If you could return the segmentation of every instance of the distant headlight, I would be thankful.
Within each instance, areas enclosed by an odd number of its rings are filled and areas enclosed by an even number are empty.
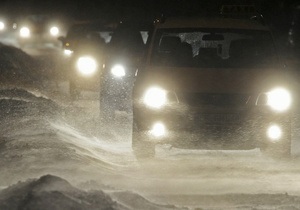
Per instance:
[[[73,54],[73,51],[68,49],[64,49],[64,54],[67,56],[69,56]]]
[[[267,105],[269,105],[273,110],[278,111],[286,111],[291,106],[292,100],[291,95],[289,91],[283,88],[277,88],[267,93],[268,98],[267,99]]]
[[[50,34],[53,36],[58,36],[59,32],[59,28],[55,26],[54,26],[50,28]]]
[[[30,29],[27,27],[22,27],[20,30],[20,36],[24,38],[29,38],[30,36]]]
[[[143,100],[146,105],[153,108],[158,108],[158,109],[165,105],[167,101],[167,94],[166,90],[163,89],[158,87],[153,87],[149,89],[148,89],[145,94]]]
[[[5,29],[5,25],[4,22],[0,21],[0,31],[4,30]]]
[[[121,65],[116,65],[111,68],[111,72],[114,76],[118,77],[122,77],[126,75],[125,68]]]
[[[84,57],[80,57],[77,61],[77,68],[80,73],[84,75],[89,76],[95,73],[97,69],[97,63],[95,59],[89,56],[82,56]]]

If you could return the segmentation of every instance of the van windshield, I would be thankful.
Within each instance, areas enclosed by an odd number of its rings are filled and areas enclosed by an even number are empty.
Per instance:
[[[267,31],[246,30],[228,29],[185,29],[179,28],[181,29],[161,29],[156,32],[154,43],[154,49],[151,58],[151,64],[157,66],[190,67],[196,68],[200,67],[211,68],[240,68],[263,67],[269,66],[274,67],[278,62],[278,58],[276,54],[271,34]]]

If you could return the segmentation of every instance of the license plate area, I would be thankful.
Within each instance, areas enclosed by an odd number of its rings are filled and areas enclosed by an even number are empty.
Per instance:
[[[195,118],[195,123],[205,125],[224,125],[235,124],[239,124],[243,122],[243,117],[238,113],[217,113],[209,114],[206,113],[202,114],[197,114],[197,116]]]

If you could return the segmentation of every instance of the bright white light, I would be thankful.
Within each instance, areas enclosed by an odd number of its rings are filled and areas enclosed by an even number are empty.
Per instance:
[[[125,68],[121,65],[116,65],[112,67],[111,72],[114,76],[118,77],[122,77],[126,75],[125,70]]]
[[[20,30],[20,36],[24,38],[26,38],[30,37],[30,32],[29,28],[25,27],[22,27]]]
[[[73,54],[73,51],[68,49],[64,49],[64,54],[67,56],[71,56],[69,55]]]
[[[0,21],[0,29],[1,31],[5,29],[5,24],[4,23]]]
[[[89,56],[82,56],[84,57],[80,57],[77,61],[77,67],[80,73],[87,76],[91,75],[95,73],[97,69],[97,63],[95,59]]]
[[[277,141],[280,140],[281,136],[282,138],[282,132],[281,128],[277,125],[273,125],[269,127],[267,131],[267,134],[269,138],[273,141]]]
[[[144,99],[144,103],[148,106],[154,108],[160,108],[166,104],[167,100],[167,95],[166,91],[158,87],[153,87],[149,89],[148,89],[145,94]]]
[[[58,27],[54,26],[50,28],[50,34],[53,36],[57,36],[59,34],[59,30]]]
[[[159,122],[157,124],[156,122],[153,126],[151,131],[150,132],[153,136],[157,137],[161,137],[165,135],[166,134],[166,130],[165,125]]]
[[[276,111],[283,111],[287,110],[290,106],[292,101],[290,93],[285,89],[281,88],[276,88],[268,93],[268,105],[273,109]]]

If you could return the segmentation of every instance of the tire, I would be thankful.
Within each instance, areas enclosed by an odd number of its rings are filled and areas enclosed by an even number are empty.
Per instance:
[[[132,139],[132,148],[135,156],[137,160],[141,161],[144,160],[149,160],[154,158],[155,156],[155,144],[152,143],[148,141],[147,140],[148,137],[146,133],[141,131],[138,131],[135,125],[133,126]]]
[[[270,157],[278,159],[289,159],[291,156],[291,124],[289,121],[285,127],[285,137],[279,142],[271,142],[267,144],[264,145],[261,149],[262,153]]]

